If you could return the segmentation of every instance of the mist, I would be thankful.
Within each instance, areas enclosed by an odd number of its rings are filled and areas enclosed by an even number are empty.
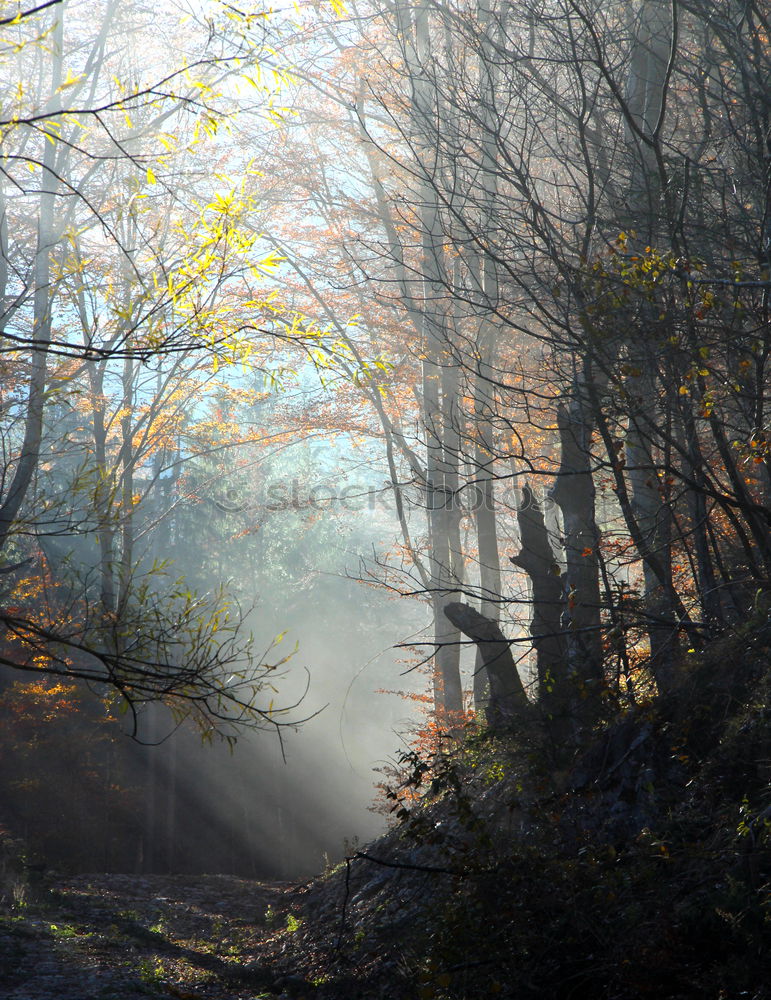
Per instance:
[[[30,753],[27,789],[8,789],[5,817],[10,830],[26,839],[35,856],[65,870],[111,870],[141,872],[221,872],[267,879],[308,877],[379,834],[386,827],[386,804],[375,788],[421,718],[407,695],[422,689],[423,674],[410,671],[408,659],[395,645],[426,627],[422,602],[399,602],[388,589],[361,577],[365,557],[375,562],[395,534],[394,512],[382,489],[382,472],[371,447],[362,466],[360,447],[352,448],[345,437],[304,440],[289,434],[277,449],[275,433],[266,452],[259,426],[263,406],[242,416],[255,440],[226,455],[217,469],[208,458],[185,463],[187,483],[172,496],[163,476],[152,487],[168,507],[147,503],[152,519],[137,562],[153,579],[163,558],[158,600],[165,580],[177,579],[200,595],[226,585],[241,636],[248,636],[258,664],[269,664],[256,699],[266,713],[258,731],[230,724],[219,732],[176,716],[161,704],[139,705],[123,715],[114,700],[98,720],[105,737],[94,745],[94,710],[85,691],[77,704],[82,718],[66,718],[75,706],[51,707],[45,761]],[[84,534],[61,531],[47,543],[49,552],[83,588],[99,574]],[[50,787],[66,789],[51,812],[40,805]],[[14,687],[12,671],[4,675],[9,701]],[[292,393],[293,409],[312,394]],[[16,731],[15,738],[24,743],[34,735]],[[46,766],[44,780],[36,770],[36,763]],[[24,785],[23,765],[15,784]]]
[[[30,8],[4,21],[0,235],[0,685],[3,827],[43,861],[75,870],[226,872],[281,879],[307,876],[383,830],[387,819],[376,791],[404,746],[435,748],[473,724],[505,724],[537,702],[555,745],[600,718],[608,705],[671,688],[680,643],[691,655],[705,635],[738,622],[769,580],[769,433],[761,425],[767,384],[768,214],[764,46],[748,47],[754,28],[713,37],[709,12],[660,3],[426,4],[294,4],[264,16],[223,3],[62,2]],[[722,73],[752,52],[752,71],[728,85]]]

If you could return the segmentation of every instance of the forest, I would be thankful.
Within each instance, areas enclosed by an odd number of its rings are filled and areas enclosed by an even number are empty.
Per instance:
[[[771,379],[771,7],[763,0],[306,0],[271,7],[223,0],[10,0],[0,3],[0,997],[15,1000],[366,998],[766,998],[771,922]]]

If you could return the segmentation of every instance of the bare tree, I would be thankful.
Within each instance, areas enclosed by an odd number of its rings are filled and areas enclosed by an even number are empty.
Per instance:
[[[219,89],[253,43],[245,24],[227,35],[212,20],[180,65],[160,66],[154,79],[145,68],[149,52],[174,25],[160,14],[113,3],[78,8],[62,0],[24,11],[6,24],[3,147],[0,157],[0,268],[3,464],[0,485],[0,551],[4,560],[1,663],[12,670],[81,679],[123,700],[134,712],[147,701],[166,701],[178,718],[191,714],[205,729],[232,738],[240,725],[282,725],[282,714],[260,705],[261,692],[280,664],[257,656],[248,637],[239,632],[240,609],[221,590],[199,597],[165,571],[143,566],[137,547],[136,505],[153,437],[159,433],[157,408],[148,407],[147,370],[153,365],[167,387],[201,367],[254,355],[254,346],[237,336],[244,316],[220,304],[234,274],[243,293],[259,261],[241,227],[243,202],[220,191],[204,210],[194,205],[190,186],[178,186],[180,155],[196,150],[232,109]],[[72,547],[96,534],[99,559],[77,560]],[[81,433],[73,417],[85,396],[89,399],[91,439]],[[156,189],[167,195],[166,218],[146,209]],[[31,576],[42,581],[34,600],[21,597]],[[142,62],[136,59],[137,44],[145,45]]]
[[[458,436],[459,448],[473,440],[480,445],[468,464],[481,484],[500,475],[498,460],[510,457],[499,429],[525,424],[515,413],[532,405],[535,387],[518,385],[496,343],[516,337],[539,343],[561,395],[554,412],[560,457],[550,471],[561,524],[563,667],[572,687],[571,712],[588,722],[600,710],[606,678],[604,638],[633,623],[631,646],[664,691],[674,683],[679,636],[696,645],[747,597],[746,583],[768,581],[768,436],[765,412],[767,349],[767,108],[758,96],[767,77],[766,18],[756,5],[557,3],[535,5],[427,5],[418,15],[422,40],[404,58],[407,14],[397,4],[383,19],[397,27],[405,98],[401,119],[393,79],[382,85],[381,105],[401,135],[388,151],[414,181],[413,199],[423,209],[417,220],[424,247],[443,246],[443,268],[423,254],[423,279],[445,311],[465,316],[452,332],[441,324],[436,335],[477,386],[474,418]],[[479,594],[490,603],[507,599],[500,584],[482,583]],[[495,554],[482,561],[482,542],[497,530],[481,517],[480,559],[494,575]],[[601,521],[596,510],[599,487],[614,493]],[[524,448],[514,475],[532,474]],[[473,316],[480,324],[480,339],[466,334]],[[516,557],[519,565],[535,560],[536,549]]]

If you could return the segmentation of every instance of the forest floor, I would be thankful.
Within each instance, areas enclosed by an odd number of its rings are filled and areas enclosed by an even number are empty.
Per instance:
[[[373,887],[391,895],[390,915],[411,920],[419,901],[425,901],[425,873],[386,869],[394,879],[384,886],[383,872],[360,860],[352,874],[345,864],[311,882],[261,882],[229,875],[47,874],[35,881],[20,875],[13,901],[7,892],[0,907],[0,1000],[138,1000],[172,998],[179,1000],[393,1000],[416,993],[410,970],[393,960],[388,932],[381,933],[379,914],[385,909]]]
[[[771,616],[711,645],[703,659],[684,668],[680,685],[673,693],[608,713],[565,763],[546,745],[538,726],[502,736],[473,729],[455,749],[439,748],[431,758],[406,754],[404,779],[396,798],[398,825],[333,870],[302,884],[258,882],[225,875],[38,875],[19,857],[0,859],[0,1000],[278,1000],[480,1000],[492,996],[520,1000],[771,1000]]]
[[[0,918],[0,996],[5,1000],[137,1000],[149,997],[176,997],[185,1000],[252,1000],[260,996],[274,996],[285,988],[296,997],[298,984],[283,959],[289,936],[300,925],[296,916],[304,887],[287,883],[262,883],[224,875],[195,876],[105,875],[47,876],[45,885]]]

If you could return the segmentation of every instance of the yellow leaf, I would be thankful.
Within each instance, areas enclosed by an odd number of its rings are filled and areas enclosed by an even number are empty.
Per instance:
[[[156,178],[153,171],[151,167],[148,167],[147,170],[146,177],[148,184],[152,185],[156,185]]]
[[[84,77],[83,75],[76,76],[72,75],[72,70],[68,69],[66,78],[57,89],[56,93],[59,93],[66,89],[75,85],[81,81]]]

